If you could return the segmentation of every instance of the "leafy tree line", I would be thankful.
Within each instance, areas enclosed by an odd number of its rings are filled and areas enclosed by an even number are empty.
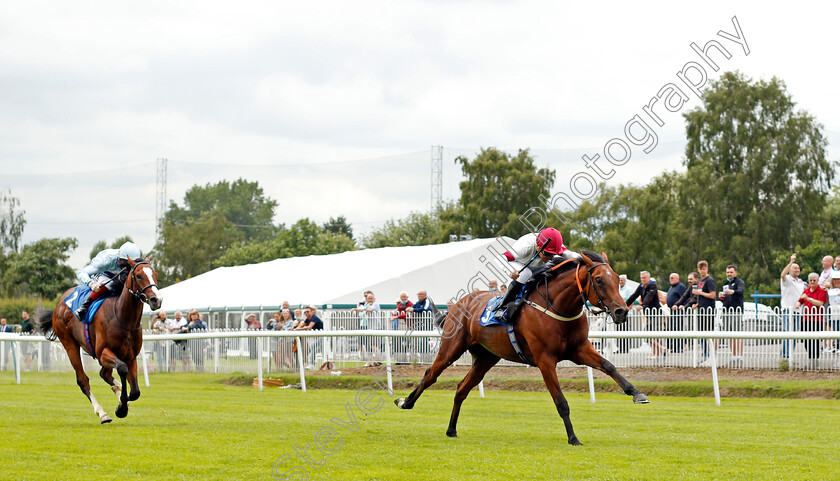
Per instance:
[[[665,289],[669,272],[691,272],[700,258],[710,261],[712,276],[721,277],[727,264],[736,264],[750,291],[777,292],[779,272],[792,251],[798,253],[804,271],[817,270],[822,255],[839,253],[840,232],[830,227],[840,225],[840,189],[830,190],[837,163],[826,159],[826,144],[821,125],[808,113],[798,110],[782,80],[753,81],[734,71],[711,83],[701,105],[685,114],[687,142],[683,172],[663,172],[645,185],[600,185],[596,195],[574,211],[548,217],[548,225],[560,228],[570,249],[607,250],[617,270],[636,279],[640,270],[649,270]],[[519,219],[532,207],[544,207],[542,199],[548,199],[556,177],[554,170],[540,167],[527,149],[510,154],[491,147],[481,149],[474,158],[457,157],[465,179],[460,184],[461,198],[440,206],[434,213],[412,212],[356,238],[348,220],[341,214],[320,225],[305,217],[290,225],[273,223],[278,202],[268,197],[258,182],[241,179],[194,186],[185,192],[182,205],[172,202],[162,222],[160,241],[151,251],[162,287],[216,268],[297,256],[329,254],[356,249],[448,242],[450,234],[470,234],[476,237],[519,236],[539,226],[539,219]],[[0,196],[0,294],[8,296],[34,295],[53,298],[74,282],[72,270],[65,265],[69,252],[78,245],[75,239],[44,239],[21,247],[19,240],[26,222],[17,200],[9,193]],[[94,247],[91,256],[108,245],[104,240]],[[123,236],[109,245],[115,248],[127,239]]]
[[[695,270],[697,260],[709,260],[712,277],[721,278],[727,264],[735,264],[749,291],[778,292],[778,275],[792,252],[798,252],[803,271],[818,270],[823,255],[839,254],[840,234],[834,227],[840,220],[840,192],[829,190],[838,163],[826,159],[826,143],[820,124],[806,112],[798,111],[783,82],[776,78],[755,82],[736,72],[730,72],[713,82],[701,105],[685,114],[687,138],[683,172],[665,172],[644,186],[621,185],[613,187],[601,185],[598,194],[576,211],[566,213],[571,220],[564,226],[573,248],[606,248],[618,269],[636,279],[640,270],[649,270],[659,280],[660,288],[667,289],[669,272],[685,273]]]

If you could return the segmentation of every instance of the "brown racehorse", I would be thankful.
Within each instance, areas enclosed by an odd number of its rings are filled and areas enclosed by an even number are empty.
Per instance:
[[[96,312],[89,328],[89,337],[92,353],[85,339],[84,326],[64,303],[65,298],[74,291],[70,288],[61,297],[54,312],[43,310],[37,314],[36,329],[46,334],[51,328],[65,348],[76,374],[77,384],[89,399],[102,424],[112,420],[90,391],[89,379],[83,369],[80,347],[99,360],[101,366],[100,377],[109,384],[119,400],[115,413],[117,417],[122,418],[128,415],[128,402],[138,399],[140,394],[137,378],[137,367],[136,358],[142,347],[142,332],[140,323],[145,301],[154,311],[161,307],[162,300],[157,285],[157,275],[151,266],[148,258],[128,259],[129,266],[125,285],[120,295],[107,298]],[[130,395],[121,389],[127,379],[131,389]],[[117,370],[121,381],[116,381],[113,376],[113,369]]]
[[[531,305],[524,305],[515,322],[516,339],[528,361],[539,368],[565,426],[569,444],[580,445],[572,427],[569,405],[561,390],[556,371],[556,364],[563,359],[600,370],[614,379],[627,395],[632,395],[634,403],[648,403],[648,398],[617,372],[616,368],[596,351],[588,339],[589,326],[584,310],[584,298],[612,315],[616,323],[626,322],[628,307],[619,293],[617,275],[604,258],[592,252],[583,251],[579,258],[571,257],[562,261],[556,257],[547,267],[548,276],[537,282],[536,288],[527,296],[527,300],[564,319],[559,320]],[[457,437],[456,426],[461,405],[471,390],[500,359],[522,362],[511,343],[505,327],[497,325],[482,327],[478,321],[491,296],[484,292],[463,297],[452,309],[443,322],[443,334],[440,349],[433,364],[426,372],[420,384],[405,398],[395,399],[397,406],[403,409],[411,409],[423,391],[435,382],[440,374],[468,349],[473,356],[473,366],[457,388],[447,434],[451,437]]]

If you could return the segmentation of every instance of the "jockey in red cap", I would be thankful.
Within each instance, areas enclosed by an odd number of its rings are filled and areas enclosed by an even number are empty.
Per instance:
[[[540,267],[557,255],[559,255],[568,250],[564,245],[561,233],[556,228],[544,228],[538,234],[530,233],[519,238],[514,244],[510,250],[503,253],[504,260],[508,262],[513,269],[510,276],[513,280],[508,288],[504,298],[498,307],[495,316],[499,319],[509,323],[512,319],[514,313],[521,304],[513,302],[520,290],[530,279],[532,275],[532,268]]]

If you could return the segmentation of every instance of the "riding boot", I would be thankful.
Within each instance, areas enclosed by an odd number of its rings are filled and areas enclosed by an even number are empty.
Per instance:
[[[504,297],[499,305],[495,314],[495,318],[507,323],[509,323],[512,319],[511,315],[516,308],[514,300],[524,285],[515,280],[510,283]]]
[[[84,302],[73,314],[81,321],[83,320],[87,310],[94,301],[95,300],[93,295],[90,295]]]

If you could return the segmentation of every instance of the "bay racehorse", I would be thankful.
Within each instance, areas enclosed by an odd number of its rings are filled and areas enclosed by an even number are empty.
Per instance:
[[[85,327],[64,302],[74,289],[70,289],[62,295],[54,311],[40,310],[36,316],[36,329],[46,334],[51,328],[64,347],[76,374],[77,384],[89,399],[102,424],[112,421],[91,392],[88,376],[84,372],[80,348],[98,360],[101,367],[100,376],[110,387],[120,401],[114,413],[121,418],[128,415],[128,402],[138,400],[140,393],[137,378],[137,368],[136,357],[140,352],[142,344],[141,318],[145,301],[153,311],[159,309],[163,301],[157,286],[157,274],[151,266],[148,258],[128,259],[127,274],[124,287],[119,295],[106,298],[95,314],[87,333]],[[128,395],[122,388],[127,380],[132,391]],[[112,375],[115,368],[120,377],[119,382]]]
[[[526,301],[514,323],[515,337],[528,363],[538,367],[565,427],[569,444],[580,445],[571,423],[569,405],[561,390],[555,367],[559,361],[568,360],[600,370],[615,380],[627,395],[633,396],[634,403],[648,403],[648,398],[617,372],[613,364],[599,354],[588,339],[589,327],[584,305],[585,301],[609,313],[617,324],[627,321],[628,307],[619,293],[617,275],[607,262],[605,252],[602,256],[584,250],[579,256],[557,257],[548,263],[542,276],[535,275],[536,287],[525,297]],[[473,357],[471,369],[458,385],[446,435],[457,438],[456,426],[461,405],[471,390],[500,359],[523,362],[513,346],[505,327],[498,325],[482,326],[479,320],[491,296],[483,291],[463,297],[450,311],[442,323],[443,334],[440,349],[432,366],[428,369],[419,385],[407,397],[394,400],[401,409],[411,409],[425,389],[437,381],[438,375],[469,350]]]

